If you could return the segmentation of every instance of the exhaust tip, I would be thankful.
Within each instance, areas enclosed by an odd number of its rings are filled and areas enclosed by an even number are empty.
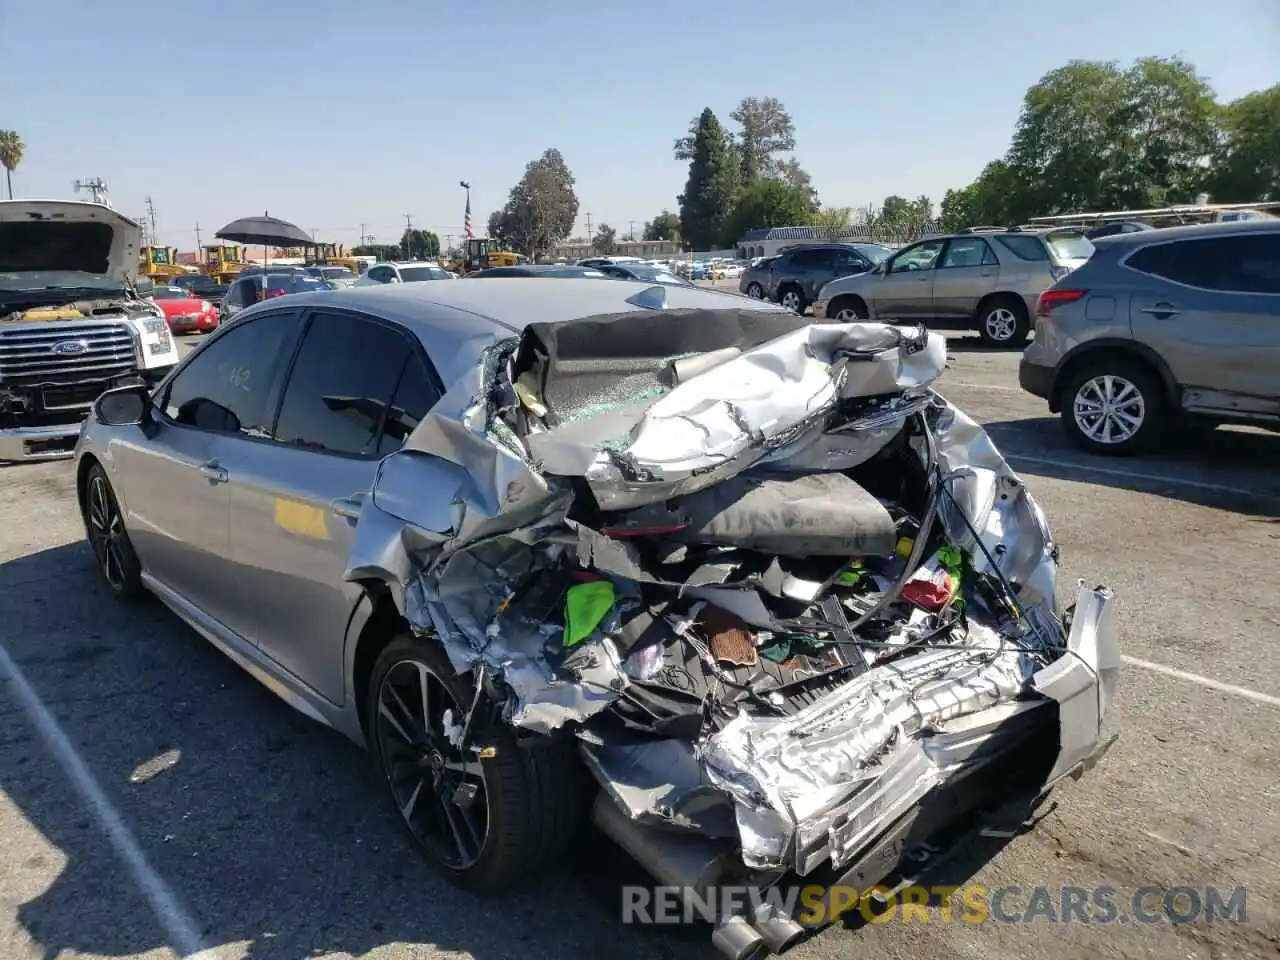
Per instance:
[[[805,936],[805,928],[789,917],[779,913],[770,904],[762,904],[755,913],[752,924],[771,953],[776,954],[782,953],[793,946]]]
[[[742,917],[734,915],[728,918],[718,925],[712,935],[712,944],[727,960],[754,960],[760,956],[765,948],[765,940],[755,928]]]

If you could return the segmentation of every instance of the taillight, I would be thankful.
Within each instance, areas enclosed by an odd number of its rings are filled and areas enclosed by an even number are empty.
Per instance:
[[[1072,289],[1050,289],[1041,293],[1037,301],[1036,312],[1036,317],[1047,317],[1053,309],[1059,306],[1077,301],[1083,297],[1087,291]]]
[[[287,292],[283,290],[268,290],[263,299],[269,299],[284,296]]]

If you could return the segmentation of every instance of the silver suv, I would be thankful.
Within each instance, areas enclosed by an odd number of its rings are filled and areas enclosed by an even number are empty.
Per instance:
[[[1020,361],[1019,378],[1023,389],[1048,400],[1050,411],[1060,413],[1068,438],[1091,453],[1128,454],[1153,444],[1174,416],[1193,417],[1201,423],[1251,423],[1280,430],[1280,219],[1180,227],[1100,238],[1090,261],[1042,294],[1037,307],[1036,334]]]
[[[858,319],[964,325],[977,331],[988,345],[1020,348],[1025,342],[1039,293],[1088,259],[1094,248],[1078,229],[1036,230],[975,229],[960,234],[928,238],[904,248],[867,273],[837,278],[823,287],[813,305],[815,317],[847,322]]]

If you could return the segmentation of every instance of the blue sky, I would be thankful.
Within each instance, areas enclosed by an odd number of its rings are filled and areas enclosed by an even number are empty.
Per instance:
[[[582,214],[626,232],[665,207],[674,208],[687,168],[671,158],[671,143],[706,105],[724,118],[743,95],[777,96],[796,119],[798,155],[826,204],[860,206],[892,194],[940,198],[947,188],[962,186],[1006,149],[1025,89],[1047,71],[1073,58],[1130,60],[1141,55],[1183,54],[1227,100],[1280,81],[1280,1],[1268,0],[1072,0],[1067,4],[1005,0],[789,0],[701,4],[668,0],[534,0],[310,2],[0,0],[0,127],[19,131],[28,153],[15,176],[16,196],[71,197],[76,178],[103,177],[115,207],[137,217],[152,197],[161,240],[188,250],[228,220],[267,211],[343,244],[356,242],[362,226],[381,241],[397,240],[409,213],[415,226],[460,235],[464,201],[459,179],[470,179],[478,233],[532,158],[558,146],[576,176]]]

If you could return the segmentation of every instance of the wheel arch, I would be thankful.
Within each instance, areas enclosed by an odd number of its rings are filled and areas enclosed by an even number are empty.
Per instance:
[[[77,464],[75,483],[78,504],[83,513],[88,476],[94,466],[99,466],[100,462],[94,454],[86,453],[79,460]]]
[[[998,300],[1012,300],[1018,304],[1030,320],[1030,312],[1023,297],[1011,291],[999,290],[984,295],[979,301],[974,311],[973,320],[973,328],[978,329],[981,323],[981,318],[984,311],[989,305]]]
[[[1157,376],[1163,388],[1165,398],[1175,410],[1179,404],[1179,393],[1176,380],[1164,359],[1154,349],[1139,341],[1109,337],[1105,337],[1080,344],[1070,350],[1056,366],[1050,383],[1048,400],[1050,412],[1056,414],[1060,412],[1062,407],[1061,391],[1064,384],[1081,364],[1095,360],[1100,356],[1116,356],[1139,362]]]
[[[397,600],[397,593],[387,581],[370,578],[359,581],[362,593],[353,610],[347,628],[346,659],[347,695],[356,715],[356,722],[353,726],[364,739],[367,747],[366,711],[368,688],[374,665],[383,649],[397,636],[410,628],[402,610],[402,601]]]
[[[831,298],[827,309],[831,313],[838,312],[841,303],[847,301],[852,302],[862,309],[861,317],[870,318],[869,305],[865,297],[858,293],[854,292],[839,292]]]

